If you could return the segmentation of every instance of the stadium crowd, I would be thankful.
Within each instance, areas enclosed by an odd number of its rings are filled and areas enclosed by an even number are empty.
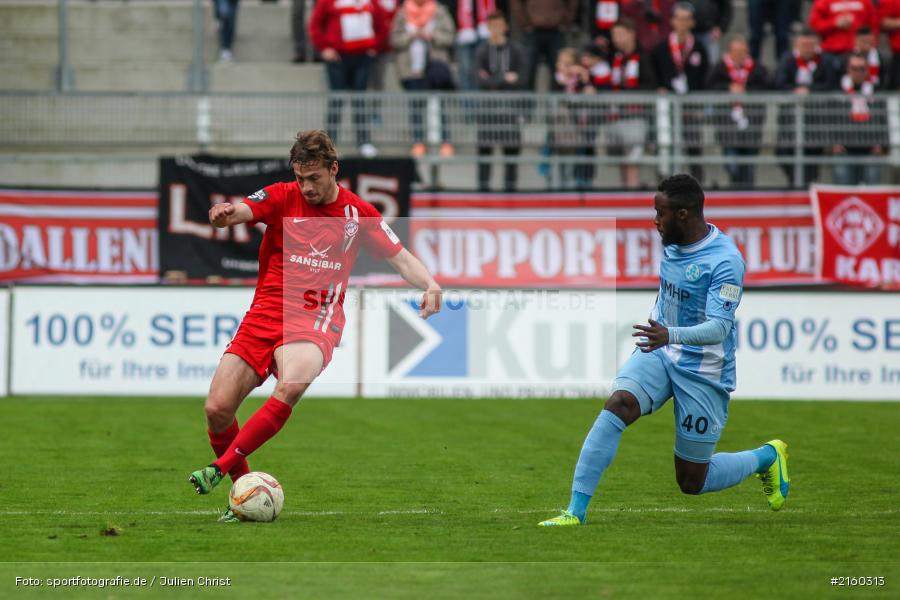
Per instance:
[[[386,61],[394,60],[402,88],[409,91],[447,90],[508,92],[551,91],[565,95],[547,115],[546,156],[572,154],[585,157],[579,164],[563,166],[560,179],[576,187],[590,187],[598,128],[603,124],[610,154],[636,159],[620,167],[624,187],[639,186],[639,159],[645,151],[654,121],[646,106],[576,103],[575,95],[625,95],[634,92],[684,95],[699,91],[742,95],[773,89],[800,95],[828,92],[846,95],[845,101],[825,103],[819,114],[808,110],[803,119],[820,124],[851,125],[854,135],[844,143],[804,141],[807,155],[865,155],[882,153],[887,142],[882,101],[871,97],[876,90],[900,90],[900,0],[815,0],[806,8],[801,0],[746,0],[748,36],[727,35],[735,13],[732,0],[315,0],[306,18],[307,0],[292,0],[295,61],[322,60],[331,91],[383,90]],[[748,157],[759,153],[766,107],[737,101],[712,115],[702,106],[683,112],[684,143],[688,157],[701,154],[700,124],[712,116],[718,141],[727,156]],[[530,112],[527,105],[511,111],[496,100],[477,104],[478,154],[487,157],[498,146],[507,157],[520,152],[520,120]],[[408,106],[413,157],[427,154],[424,125],[425,97],[413,95]],[[357,144],[363,157],[378,154],[371,140],[371,116],[362,100],[353,100],[352,111]],[[831,173],[835,183],[875,183],[881,178],[877,165],[838,165]],[[231,61],[230,49],[238,0],[214,0],[222,19],[222,57]],[[793,154],[794,107],[779,107],[777,154]],[[726,166],[733,186],[753,184],[754,167],[740,161]],[[337,138],[343,102],[336,96],[329,103],[328,131]],[[776,62],[764,65],[763,48],[768,23],[773,34]],[[454,150],[446,122],[440,132],[440,156],[453,156]],[[504,179],[506,189],[516,188],[516,166],[507,162]],[[487,160],[479,168],[480,187],[486,188],[491,175]],[[549,88],[537,75],[541,62],[550,66]],[[817,176],[816,168],[809,164],[803,171],[803,183]],[[892,57],[879,52],[880,36],[885,35]],[[785,161],[783,168],[790,181],[794,179],[793,167]],[[693,164],[691,173],[702,178],[701,166]],[[313,53],[307,52],[307,34]]]

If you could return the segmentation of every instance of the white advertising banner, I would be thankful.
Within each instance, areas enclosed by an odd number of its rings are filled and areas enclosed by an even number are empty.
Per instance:
[[[607,395],[615,370],[616,297],[612,293],[530,290],[486,290],[446,291],[441,312],[425,321],[417,315],[421,292],[366,291],[363,315],[363,390],[365,395],[396,397],[570,397]]]
[[[752,399],[900,400],[900,295],[887,293],[817,292],[767,292],[750,290],[745,292],[737,312],[737,388],[732,397]],[[620,322],[620,360],[626,359],[633,347],[625,334],[633,323],[645,320],[655,299],[655,292],[621,292],[617,294]]]
[[[8,288],[0,288],[0,397],[8,396],[8,375],[7,368],[9,357],[9,350],[8,346],[9,338],[9,310],[10,294]]]
[[[15,394],[99,394],[204,396],[225,346],[230,341],[251,301],[253,288],[122,288],[24,287],[13,290],[11,392]],[[335,349],[333,361],[307,393],[313,396],[355,396],[358,367],[356,311],[347,309],[347,324],[340,347]],[[274,378],[270,377],[253,395],[269,395],[274,387]],[[350,307],[359,303],[354,290],[346,295]]]
[[[364,394],[376,396],[560,396],[606,395],[617,368],[628,358],[634,347],[632,324],[645,323],[655,299],[655,292],[567,292],[467,291],[448,294],[448,301],[439,316],[423,321],[415,313],[416,294],[381,292],[367,293],[364,315]],[[737,314],[737,389],[733,397],[752,399],[815,399],[900,400],[900,296],[892,293],[746,292]]]
[[[748,291],[738,310],[737,397],[746,398],[900,400],[900,293],[781,293]]]

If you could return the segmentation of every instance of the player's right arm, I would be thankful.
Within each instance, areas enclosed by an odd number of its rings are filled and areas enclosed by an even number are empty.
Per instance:
[[[254,217],[251,209],[246,203],[242,202],[235,204],[227,202],[214,205],[209,212],[209,220],[212,225],[218,228],[222,228],[251,221]]]

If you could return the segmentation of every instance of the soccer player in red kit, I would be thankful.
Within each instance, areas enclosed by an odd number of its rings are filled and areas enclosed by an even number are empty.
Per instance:
[[[214,375],[205,405],[210,443],[218,460],[192,473],[190,479],[198,494],[208,494],[228,473],[234,481],[250,470],[246,458],[281,429],[305,390],[331,360],[333,349],[340,340],[344,324],[343,302],[350,271],[361,247],[377,258],[386,259],[408,283],[425,291],[419,313],[424,319],[440,310],[442,291],[424,265],[405,248],[374,207],[337,183],[338,164],[334,144],[323,130],[299,132],[289,158],[297,181],[271,184],[236,204],[224,203],[214,206],[209,212],[210,223],[219,228],[247,222],[264,222],[267,226],[260,248],[258,281],[255,296],[233,340],[229,343]],[[273,372],[279,380],[271,397],[240,428],[234,415],[245,397]],[[228,510],[220,521],[238,520]]]

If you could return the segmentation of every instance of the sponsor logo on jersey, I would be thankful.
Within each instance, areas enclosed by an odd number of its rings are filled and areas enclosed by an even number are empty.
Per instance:
[[[662,289],[663,294],[679,302],[684,302],[690,298],[690,291],[682,289],[662,278],[661,277]]]
[[[290,255],[289,262],[300,265],[309,267],[311,271],[318,273],[321,270],[325,270],[340,271],[342,268],[342,263],[324,258],[316,257],[308,255]]]
[[[260,202],[264,201],[267,197],[267,193],[262,189],[261,189],[246,197],[247,199],[253,202]]]
[[[685,272],[685,277],[688,281],[693,282],[697,281],[701,276],[701,270],[699,266],[695,264],[691,264],[686,267]]]
[[[836,240],[845,251],[856,256],[868,249],[878,238],[885,228],[885,224],[877,212],[859,198],[854,196],[846,199],[833,208],[826,218],[826,226]]]
[[[720,289],[719,296],[720,298],[736,302],[740,298],[741,289],[739,286],[731,284],[723,284]]]
[[[328,254],[328,251],[332,248],[333,244],[328,246],[322,250],[319,250],[314,247],[312,243],[310,243],[311,256],[315,258],[327,258]]]

